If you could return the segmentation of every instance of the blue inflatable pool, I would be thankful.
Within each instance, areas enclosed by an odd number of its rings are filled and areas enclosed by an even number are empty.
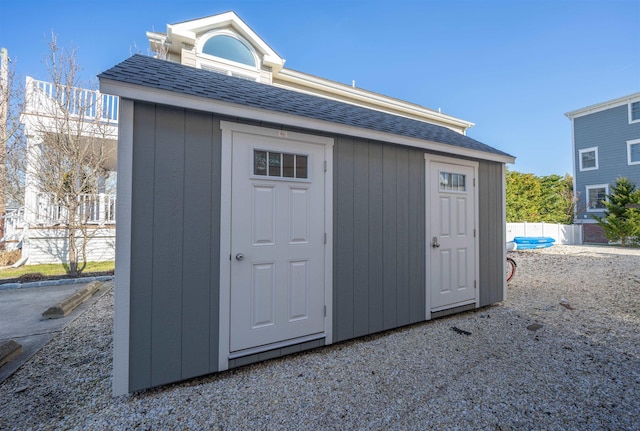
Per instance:
[[[514,241],[517,246],[517,250],[545,248],[553,246],[555,239],[548,237],[514,237]]]

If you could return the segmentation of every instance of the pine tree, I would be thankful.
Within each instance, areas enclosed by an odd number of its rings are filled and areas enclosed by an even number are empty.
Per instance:
[[[597,223],[604,229],[606,237],[611,241],[620,241],[622,246],[626,246],[628,242],[638,242],[640,239],[640,208],[634,207],[640,203],[640,190],[636,190],[635,184],[626,178],[620,177],[611,188],[611,194],[606,195],[607,199],[603,203],[605,207],[604,217],[593,216]]]

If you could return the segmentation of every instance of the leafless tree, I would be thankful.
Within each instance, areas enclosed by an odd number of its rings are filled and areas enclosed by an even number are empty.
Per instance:
[[[150,48],[152,52],[148,52],[148,55],[152,55],[156,58],[164,60],[169,60],[169,46],[167,45],[166,34],[160,33],[155,32],[155,27],[152,27],[152,31],[146,35],[152,34],[156,37],[150,37]]]
[[[17,85],[15,78],[15,72],[10,61],[7,50],[2,47],[0,54],[0,176],[0,239],[5,236],[4,224],[7,206],[13,206],[22,202],[23,194],[24,176],[20,174],[20,168],[13,162],[21,158],[17,154],[24,148],[22,138],[19,114],[21,110],[22,97],[23,93],[21,87]],[[0,242],[0,251],[5,248],[4,242]]]
[[[38,199],[26,200],[25,211],[39,212],[38,217],[42,219],[42,207],[46,208],[46,218],[52,228],[64,230],[67,246],[68,258],[65,268],[70,276],[76,276],[85,269],[87,261],[87,248],[91,239],[96,234],[96,213],[104,203],[97,200],[100,184],[104,180],[107,168],[115,153],[114,124],[105,113],[102,96],[80,81],[80,72],[75,49],[64,49],[59,46],[54,33],[49,43],[47,60],[48,82],[27,80],[25,95],[25,107],[22,118],[28,144],[23,159],[27,193],[31,190],[37,191]]]

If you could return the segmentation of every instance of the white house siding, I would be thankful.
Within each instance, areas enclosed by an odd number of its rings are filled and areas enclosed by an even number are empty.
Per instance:
[[[29,235],[26,235],[23,243],[22,254],[23,257],[28,257],[27,264],[63,263],[68,261],[68,242],[66,236],[66,229],[60,228],[29,228]],[[92,237],[90,238],[87,247],[87,261],[113,261],[115,257],[115,226],[106,226],[108,227],[90,228]]]
[[[197,63],[195,49],[192,48],[194,47],[188,47],[191,49],[187,49],[183,48],[182,51],[182,64],[184,64],[193,67],[197,67]]]

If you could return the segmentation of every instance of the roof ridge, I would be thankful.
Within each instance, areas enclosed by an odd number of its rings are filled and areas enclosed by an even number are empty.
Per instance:
[[[298,92],[288,89],[167,61],[140,54],[136,54],[97,76],[100,80],[105,79],[180,93],[272,111],[351,126],[449,145],[489,153],[512,157],[508,154],[481,142],[440,125],[398,115],[311,94]]]

